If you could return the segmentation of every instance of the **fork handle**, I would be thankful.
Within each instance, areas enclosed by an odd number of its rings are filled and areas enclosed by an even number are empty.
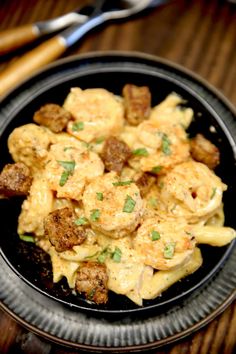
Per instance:
[[[0,32],[0,55],[5,54],[20,47],[33,41],[38,38],[40,34],[39,30],[36,25],[31,24],[27,24],[29,25],[24,25],[19,27],[7,30]]]
[[[4,71],[0,73],[0,96],[6,93],[16,85],[22,81],[28,76],[33,73],[38,69],[56,59],[63,54],[66,49],[66,44],[61,36],[57,35],[40,45],[17,60],[8,66]]]

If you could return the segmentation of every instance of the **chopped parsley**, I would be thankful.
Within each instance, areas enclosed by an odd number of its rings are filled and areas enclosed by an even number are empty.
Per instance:
[[[68,179],[71,174],[72,176],[75,168],[75,161],[58,161],[60,160],[56,161],[64,168],[64,172],[63,170],[59,183],[60,186],[64,186]]]
[[[22,241],[35,243],[35,238],[33,236],[27,235],[19,234],[19,237]]]
[[[132,184],[130,183],[134,183],[134,181],[133,180],[129,180],[125,181],[122,181],[111,183],[115,186],[124,186]]]
[[[173,258],[175,250],[175,247],[176,243],[174,242],[170,242],[166,244],[164,250],[164,258],[169,259]]]
[[[210,199],[213,199],[216,193],[217,188],[215,186],[212,190],[212,193]]]
[[[90,218],[92,222],[93,220],[94,222],[98,220],[100,216],[100,210],[98,209],[95,209],[91,210]]]
[[[97,258],[97,259],[99,263],[104,263],[106,259],[106,258],[110,252],[109,248],[107,247],[103,249]]]
[[[161,237],[159,232],[155,230],[154,229],[151,233],[151,240],[154,241],[159,240]]]
[[[96,292],[96,288],[95,288],[91,290],[90,290],[88,294],[88,299],[91,300],[92,300]]]
[[[78,226],[82,225],[86,225],[88,223],[88,219],[85,217],[81,217],[77,219],[76,219],[74,223]]]
[[[170,155],[171,153],[170,145],[171,145],[170,139],[168,138],[167,134],[163,133],[162,138],[162,152],[166,155]]]
[[[99,192],[96,193],[97,199],[97,200],[102,201],[103,201],[103,193]]]
[[[148,201],[148,205],[154,208],[156,208],[158,204],[157,198],[153,197],[151,197]]]
[[[161,166],[156,166],[152,168],[151,172],[155,173],[156,174],[157,174],[161,171],[163,167]]]
[[[140,156],[145,156],[145,157],[149,155],[149,154],[146,148],[139,148],[132,151],[133,155]]]
[[[113,253],[111,254],[111,258],[114,262],[119,263],[121,261],[122,251],[117,247],[115,247],[115,249]]]
[[[69,150],[74,149],[74,147],[73,146],[70,146],[66,147],[62,150],[64,151],[65,151],[65,152]]]
[[[84,128],[84,122],[74,122],[72,126],[72,131],[82,131]]]
[[[96,139],[95,143],[97,144],[101,144],[105,139],[104,137],[100,137]]]
[[[133,211],[135,207],[136,203],[132,198],[131,196],[127,195],[125,201],[123,209],[123,212],[129,213],[133,212]]]

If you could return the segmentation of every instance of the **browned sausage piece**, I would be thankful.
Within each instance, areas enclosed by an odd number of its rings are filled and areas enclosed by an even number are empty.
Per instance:
[[[128,122],[132,125],[137,125],[149,117],[150,112],[151,108],[151,94],[148,87],[146,86],[139,87],[131,84],[126,84],[123,89],[122,92],[124,98],[125,116]]]
[[[73,246],[81,244],[85,240],[86,236],[86,231],[83,226],[78,226],[74,223],[76,219],[71,208],[66,207],[61,209],[57,209],[53,211],[45,218],[44,222],[44,226],[45,236],[48,237],[52,245],[55,246],[56,251],[61,252],[71,249]]]
[[[102,159],[104,163],[106,170],[111,171],[115,171],[119,173],[120,173],[126,161],[127,161],[131,154],[131,152],[127,144],[120,140],[115,137],[109,137],[106,141],[104,145],[103,150],[101,154]]]
[[[219,164],[220,160],[220,153],[218,148],[201,134],[197,134],[195,137],[190,140],[190,150],[192,158],[197,161],[200,162],[204,163],[206,165],[211,169],[213,169]]]
[[[147,173],[142,173],[135,181],[136,184],[140,190],[141,197],[143,197],[147,194],[154,183],[155,183],[156,179],[155,177],[150,175]]]
[[[78,270],[76,279],[75,288],[78,293],[84,293],[87,299],[93,301],[97,304],[107,303],[108,299],[108,287],[107,289],[108,276],[106,270],[106,266],[97,262],[83,262],[80,266],[79,270]]]
[[[67,125],[67,124],[72,118],[71,114],[63,108],[56,104],[47,104],[43,106],[40,109],[34,113],[33,120],[37,123],[47,127],[52,131],[56,133],[63,131],[63,130]]]
[[[28,194],[32,181],[32,177],[31,177],[29,168],[23,163],[19,162],[18,163],[10,164],[5,165],[0,175],[0,194],[6,197],[26,195]]]

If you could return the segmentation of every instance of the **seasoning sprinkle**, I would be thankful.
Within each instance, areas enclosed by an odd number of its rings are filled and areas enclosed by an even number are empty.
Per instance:
[[[133,212],[133,211],[135,207],[136,203],[132,198],[131,196],[127,195],[125,201],[123,209],[123,212],[129,213]]]

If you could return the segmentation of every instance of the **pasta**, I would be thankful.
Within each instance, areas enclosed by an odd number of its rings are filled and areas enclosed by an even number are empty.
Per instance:
[[[144,299],[154,299],[176,282],[197,270],[204,262],[198,245],[203,244],[220,247],[230,243],[236,236],[235,230],[224,225],[222,197],[227,187],[214,171],[199,159],[206,153],[198,145],[194,157],[191,152],[191,144],[186,132],[194,116],[193,109],[180,107],[184,100],[175,93],[169,94],[166,99],[154,107],[150,106],[150,93],[148,87],[143,88],[127,84],[121,97],[101,88],[88,89],[72,88],[65,100],[63,108],[57,107],[56,111],[67,113],[63,121],[58,122],[59,117],[52,114],[50,104],[38,112],[35,122],[17,128],[9,135],[8,146],[14,162],[25,164],[30,170],[33,180],[27,196],[23,203],[18,222],[18,234],[32,235],[37,245],[50,255],[53,269],[53,281],[58,282],[65,276],[72,291],[84,295],[87,300],[101,304],[107,301],[108,290],[125,296],[141,307]],[[212,163],[210,152],[206,157],[212,167],[218,159],[218,154]],[[208,146],[218,153],[218,149],[209,142]]]

